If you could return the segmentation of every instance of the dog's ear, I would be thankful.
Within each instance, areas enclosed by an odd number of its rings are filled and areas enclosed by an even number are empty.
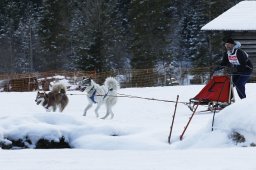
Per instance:
[[[44,93],[45,97],[48,98],[49,98],[49,95],[46,93]]]
[[[89,80],[89,84],[91,87],[92,83],[92,80],[90,76],[88,80]]]
[[[39,91],[37,91],[39,92],[36,94],[41,95],[44,93]]]

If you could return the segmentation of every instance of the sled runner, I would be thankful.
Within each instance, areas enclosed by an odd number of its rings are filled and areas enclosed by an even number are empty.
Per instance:
[[[205,111],[209,111],[214,112],[220,110],[234,102],[234,96],[233,87],[230,76],[213,76],[202,90],[193,98],[191,98],[188,105],[192,112],[193,111],[194,111],[196,107],[194,106],[199,105],[204,105],[208,106],[207,110]]]

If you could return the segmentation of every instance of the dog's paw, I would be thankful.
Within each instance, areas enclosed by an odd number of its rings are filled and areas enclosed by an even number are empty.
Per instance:
[[[46,111],[46,112],[50,112],[51,110],[51,108],[49,107],[45,107]]]

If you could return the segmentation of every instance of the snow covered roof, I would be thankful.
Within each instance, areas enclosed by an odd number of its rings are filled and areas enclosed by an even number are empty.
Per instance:
[[[256,30],[256,21],[255,23],[256,15],[256,1],[242,1],[214,19],[201,28],[201,30],[214,30],[231,31],[229,30],[236,31],[241,31]]]

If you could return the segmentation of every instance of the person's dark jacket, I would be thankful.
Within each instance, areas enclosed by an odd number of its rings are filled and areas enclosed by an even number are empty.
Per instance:
[[[232,54],[234,54],[236,53],[237,58],[240,64],[241,65],[234,65],[229,62],[227,51],[226,53],[225,51],[221,64],[219,65],[224,66],[232,67],[233,73],[251,73],[253,71],[253,67],[252,63],[249,59],[247,55],[244,51],[239,48],[237,48],[233,50]]]

